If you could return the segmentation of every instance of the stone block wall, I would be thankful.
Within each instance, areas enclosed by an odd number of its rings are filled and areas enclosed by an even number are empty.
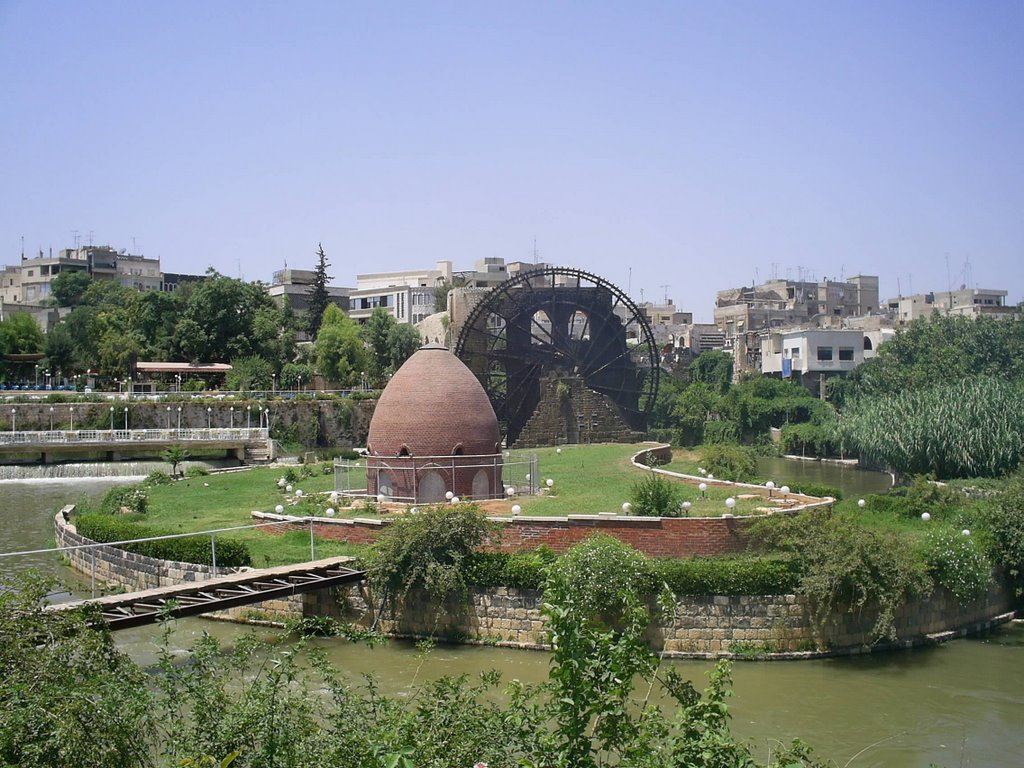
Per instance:
[[[823,636],[817,636],[806,600],[798,595],[775,596],[723,596],[685,597],[677,603],[673,616],[655,622],[647,633],[652,647],[671,657],[713,656],[732,652],[806,655],[814,647],[825,648],[830,653],[861,652],[876,618],[872,611],[837,614]],[[540,591],[497,588],[488,590],[470,590],[466,601],[454,601],[436,611],[423,596],[413,595],[406,605],[395,609],[385,606],[379,625],[383,632],[398,636],[435,637],[524,648],[546,648]],[[902,606],[895,618],[902,646],[982,630],[1013,617],[1013,592],[996,582],[987,594],[964,606],[942,589],[923,600]],[[370,623],[379,604],[364,583],[344,588],[328,589],[219,612],[212,617],[241,621],[264,620],[280,622],[305,616],[324,616]],[[108,547],[96,549],[97,582],[104,587],[132,591],[210,578],[213,570],[207,566],[157,560]],[[54,520],[58,547],[90,544],[66,521],[72,507],[65,507]],[[88,576],[92,566],[91,550],[74,550],[67,553],[74,569]]]
[[[552,375],[541,382],[541,394],[539,403],[515,443],[516,448],[557,445],[564,443],[619,442],[638,442],[644,438],[643,433],[634,431],[623,421],[616,408],[606,396],[587,388],[580,377]]]

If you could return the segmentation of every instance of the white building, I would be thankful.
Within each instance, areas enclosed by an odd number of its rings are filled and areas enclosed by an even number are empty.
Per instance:
[[[814,391],[820,388],[824,380],[830,376],[847,373],[876,354],[878,341],[871,338],[868,331],[849,329],[789,329],[769,332],[761,345],[761,370],[763,374],[790,378]]]
[[[958,290],[901,296],[887,300],[885,304],[893,319],[902,325],[909,323],[918,318],[929,318],[936,310],[942,314],[973,317],[983,315],[1011,319],[1019,313],[1016,307],[1006,306],[1007,291],[1002,290],[971,288],[962,287]]]

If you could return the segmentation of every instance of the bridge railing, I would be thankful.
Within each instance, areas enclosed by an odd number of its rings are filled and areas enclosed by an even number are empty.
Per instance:
[[[120,442],[141,443],[168,443],[198,441],[214,442],[263,441],[269,439],[269,430],[265,428],[173,428],[169,429],[58,430],[36,431],[0,432],[0,446],[11,445],[114,443]]]
[[[250,524],[174,534],[168,534],[117,541],[61,546],[43,549],[9,552],[0,552],[0,565],[8,558],[23,557],[51,554],[61,554],[76,551],[87,551],[90,556],[90,575],[92,598],[97,596],[96,564],[96,551],[105,548],[120,549],[133,544],[174,539],[201,537],[209,537],[211,557],[211,577],[215,577],[217,573],[216,539],[218,534],[255,529],[294,526],[294,519],[286,522],[278,521]],[[315,534],[315,525],[317,517],[306,517],[309,527],[310,562],[317,559]],[[69,516],[74,509],[74,504],[61,509],[57,516]]]

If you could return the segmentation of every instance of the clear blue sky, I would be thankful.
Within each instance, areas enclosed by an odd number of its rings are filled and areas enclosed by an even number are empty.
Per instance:
[[[311,269],[317,242],[324,242],[337,284],[353,285],[355,273],[422,267],[447,258],[463,269],[485,255],[531,261],[535,237],[541,260],[589,269],[649,300],[667,293],[701,319],[710,319],[715,291],[771,276],[879,274],[885,295],[947,289],[947,259],[956,285],[969,258],[972,285],[1006,289],[1017,302],[1024,288],[1024,2],[991,2],[413,3],[153,2],[0,0],[0,263],[17,263],[23,235],[27,253],[92,241],[159,256],[166,271],[200,272],[210,265],[226,274],[267,281],[282,264]]]

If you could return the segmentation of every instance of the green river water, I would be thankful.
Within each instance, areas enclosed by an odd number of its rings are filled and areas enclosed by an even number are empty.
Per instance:
[[[735,695],[730,704],[736,734],[754,739],[763,759],[773,739],[801,738],[841,766],[867,747],[850,766],[1015,766],[1024,764],[1024,627],[1016,623],[982,637],[954,641],[934,648],[806,662],[737,662],[734,667]],[[86,497],[96,498],[124,478],[0,482],[0,551],[15,551],[52,546],[52,516],[61,505]],[[421,680],[448,674],[496,669],[507,679],[539,681],[547,674],[547,654],[470,646],[441,646],[430,653],[419,673]],[[356,679],[370,671],[378,678],[383,690],[401,695],[410,688],[418,661],[414,647],[397,641],[371,650],[334,639],[321,642],[337,667]],[[186,648],[204,631],[229,643],[246,629],[230,624],[193,619],[179,622],[172,641],[176,648]],[[154,627],[120,632],[117,637],[122,648],[140,663],[147,664],[156,657],[158,632]],[[74,581],[74,577],[51,556],[0,560],[6,571],[35,567]],[[701,688],[711,662],[672,662]],[[771,472],[777,482],[794,482],[787,461]],[[846,486],[847,496],[873,492],[869,486]],[[885,483],[878,477],[856,477],[852,479]],[[838,484],[821,475],[813,481]],[[76,589],[82,595],[86,586],[80,580]]]

